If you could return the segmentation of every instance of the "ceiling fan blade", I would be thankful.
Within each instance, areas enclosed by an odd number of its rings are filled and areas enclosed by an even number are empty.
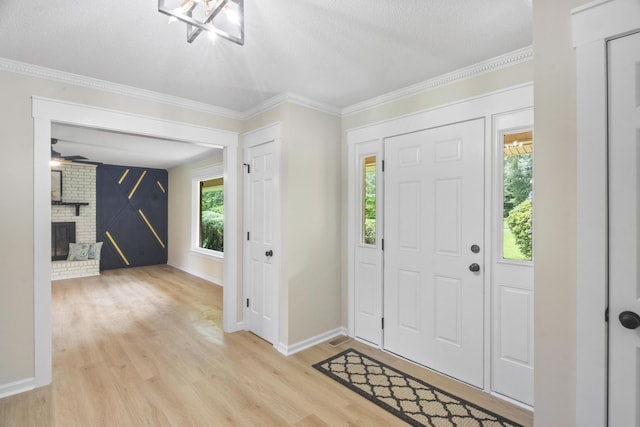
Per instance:
[[[77,155],[73,155],[71,156],[62,156],[61,158],[65,159],[66,160],[87,160],[87,158],[83,156]]]

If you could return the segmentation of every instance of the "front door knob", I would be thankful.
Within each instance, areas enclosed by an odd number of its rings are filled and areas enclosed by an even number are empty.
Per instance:
[[[640,325],[640,316],[633,312],[629,311],[625,311],[619,314],[619,318],[620,322],[625,328],[630,329],[637,329]]]
[[[265,252],[265,254],[268,258],[269,257],[273,256],[273,251],[271,250],[269,250]]]
[[[472,272],[476,272],[480,271],[480,265],[476,263],[472,263],[469,267],[469,270]]]

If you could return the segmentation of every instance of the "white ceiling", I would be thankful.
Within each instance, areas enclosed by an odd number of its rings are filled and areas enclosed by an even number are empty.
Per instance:
[[[106,164],[163,169],[169,169],[196,159],[211,156],[220,149],[183,142],[168,140],[163,140],[141,136],[59,124],[52,124],[51,136],[57,139],[57,143],[52,148],[63,156],[85,156],[87,160]]]
[[[213,45],[202,35],[191,44],[186,43],[186,26],[180,22],[169,25],[167,16],[157,12],[157,0],[115,1],[83,0],[32,1],[28,0],[1,0],[0,5],[0,57],[192,100],[243,113],[280,93],[291,93],[340,109],[530,45],[532,41],[532,0],[245,0],[245,46],[239,46],[221,38]]]

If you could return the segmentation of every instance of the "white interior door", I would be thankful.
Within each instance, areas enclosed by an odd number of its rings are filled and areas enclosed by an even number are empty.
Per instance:
[[[354,332],[356,337],[376,345],[382,345],[382,249],[381,245],[382,233],[381,213],[383,208],[382,199],[382,176],[381,172],[382,154],[382,141],[376,140],[357,144],[355,148],[355,169],[357,190],[353,202],[356,206],[355,227],[357,231],[354,252],[354,272],[355,294],[354,303],[355,319]]]
[[[277,271],[274,260],[280,255],[274,252],[275,236],[274,232],[276,219],[274,201],[276,190],[276,176],[278,168],[274,142],[270,142],[248,148],[247,153],[246,186],[245,184],[246,198],[245,210],[246,214],[248,266],[244,269],[247,279],[246,313],[247,329],[264,339],[274,344],[277,336],[277,320],[276,301]]]
[[[385,197],[384,310],[384,348],[477,387],[483,387],[484,352],[484,269],[482,265],[484,241],[484,119],[479,119],[385,139]],[[475,244],[482,250],[476,254],[471,248]]]
[[[639,263],[640,217],[638,208],[640,185],[638,171],[640,133],[640,33],[609,42],[609,265],[609,415],[610,427],[640,426],[640,328],[635,329],[640,323],[640,277],[638,270]]]

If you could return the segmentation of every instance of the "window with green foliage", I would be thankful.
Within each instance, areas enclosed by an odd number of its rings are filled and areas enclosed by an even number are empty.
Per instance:
[[[363,194],[362,231],[363,242],[366,244],[376,244],[376,155],[363,158],[363,175],[362,190]]]
[[[224,230],[224,182],[222,177],[199,181],[199,199],[200,203],[199,228],[199,248],[208,249],[219,252],[224,252],[223,242]]]
[[[533,138],[532,131],[515,133],[504,135],[503,191],[503,258],[509,260],[523,260],[528,261],[532,260],[532,217],[533,195]]]

